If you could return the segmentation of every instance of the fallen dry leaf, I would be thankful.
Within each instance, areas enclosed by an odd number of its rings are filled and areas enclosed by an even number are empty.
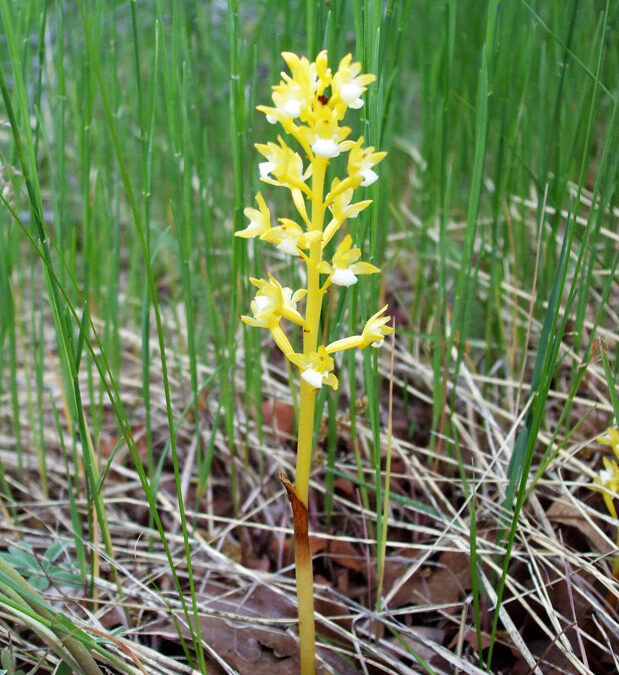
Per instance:
[[[294,425],[294,410],[292,405],[283,401],[277,399],[269,398],[262,403],[262,413],[264,424],[285,435],[291,435]]]
[[[290,599],[264,585],[256,586],[249,592],[240,590],[232,593],[224,587],[214,583],[204,586],[199,601],[214,614],[200,616],[200,633],[211,649],[228,665],[242,674],[259,675],[288,675],[299,672],[298,643],[294,634],[296,615],[296,609]],[[334,672],[343,675],[355,675],[358,671],[331,650],[318,648],[318,653]],[[175,642],[178,637],[171,619],[166,617],[157,622],[153,622],[143,634],[149,634]],[[345,607],[333,603],[317,600],[316,610],[322,614],[345,613]],[[319,623],[316,631],[330,639],[336,639],[336,634],[326,625]],[[279,619],[290,619],[281,626],[265,624],[264,619],[272,619],[274,623]],[[225,672],[213,661],[209,672]],[[317,673],[324,675],[328,672],[324,667],[317,667]],[[189,636],[188,630],[182,629],[185,636]],[[293,632],[288,630],[289,625],[293,627]]]
[[[355,485],[349,480],[341,477],[335,478],[334,485],[335,489],[339,491],[343,494],[349,498],[353,498],[355,494]]]
[[[339,565],[347,569],[355,571],[361,571],[363,566],[363,560],[359,552],[350,542],[337,539],[332,539],[328,541],[327,552],[330,558]]]
[[[393,609],[407,605],[446,605],[458,603],[464,593],[470,590],[470,568],[468,557],[463,553],[452,551],[445,551],[440,556],[438,561],[431,566],[427,566],[408,579],[396,592],[389,604]],[[387,592],[395,586],[414,562],[417,554],[409,549],[392,554],[385,564],[384,586]]]
[[[562,501],[556,500],[547,511],[547,516],[551,522],[559,523],[565,525],[576,528],[579,532],[585,536],[592,546],[594,550],[604,554],[611,553],[613,550],[605,539],[597,533],[593,527],[587,522],[580,511],[573,505]]]

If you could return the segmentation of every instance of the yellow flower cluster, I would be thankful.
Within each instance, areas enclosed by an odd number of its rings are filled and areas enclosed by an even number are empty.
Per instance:
[[[256,148],[265,160],[259,164],[260,177],[263,183],[288,188],[300,222],[282,217],[273,225],[270,211],[262,195],[256,194],[257,208],[246,208],[244,212],[249,221],[247,228],[236,232],[236,236],[259,239],[271,243],[281,252],[296,257],[306,265],[307,287],[295,291],[282,285],[270,275],[268,280],[249,279],[258,290],[251,304],[252,316],[242,316],[241,320],[249,325],[268,329],[278,346],[288,359],[299,368],[302,379],[315,390],[326,384],[336,390],[339,382],[333,372],[334,362],[330,354],[347,349],[381,345],[385,336],[393,332],[385,306],[368,320],[361,334],[318,347],[317,339],[323,295],[332,285],[349,287],[358,282],[358,275],[378,273],[380,269],[360,259],[363,252],[354,246],[351,234],[344,235],[329,262],[323,256],[325,248],[347,220],[355,217],[370,204],[371,199],[352,203],[354,190],[361,186],[369,186],[379,178],[373,168],[387,155],[363,145],[364,139],[348,140],[351,129],[340,124],[349,110],[363,107],[362,95],[376,76],[361,73],[361,66],[348,55],[341,60],[335,74],[330,70],[326,51],[321,51],[313,63],[288,51],[282,54],[291,74],[283,72],[281,82],[272,89],[273,106],[257,106],[271,124],[279,123],[286,134],[295,138],[304,156],[289,147],[280,135],[277,143],[256,144]],[[280,323],[282,317],[303,329],[303,353],[295,353]],[[330,160],[348,152],[346,177],[333,177],[326,195],[326,171]],[[306,306],[304,317],[296,307],[303,300]]]
[[[604,468],[600,471],[599,475],[595,477],[594,481],[602,493],[608,512],[614,519],[618,518],[616,509],[614,503],[614,499],[619,497],[619,466],[615,460],[603,457]],[[619,429],[609,428],[603,436],[597,438],[598,442],[610,446],[619,461]]]

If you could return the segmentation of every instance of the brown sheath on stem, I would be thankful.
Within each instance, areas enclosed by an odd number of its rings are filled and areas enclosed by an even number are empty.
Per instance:
[[[294,529],[295,555],[296,564],[306,562],[311,557],[309,544],[308,523],[308,510],[306,506],[298,497],[294,487],[284,473],[280,472],[279,477],[286,491],[292,509]]]
[[[309,542],[308,521],[308,507],[299,497],[294,487],[281,471],[279,477],[285,488],[292,508],[294,528],[294,543],[296,579],[298,606],[301,675],[316,675],[315,637],[312,561]]]

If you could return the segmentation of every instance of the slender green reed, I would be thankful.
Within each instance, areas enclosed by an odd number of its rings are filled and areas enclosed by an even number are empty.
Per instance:
[[[6,2],[1,2],[0,13],[7,37],[13,77],[17,112],[12,104],[13,99],[9,91],[3,66],[0,70],[0,86],[11,128],[17,156],[28,194],[35,235],[40,243],[39,253],[45,264],[46,283],[57,335],[65,388],[70,394],[70,408],[80,434],[87,481],[87,492],[94,502],[98,523],[108,555],[113,556],[113,550],[104,506],[100,497],[95,494],[98,477],[92,440],[84,414],[81,392],[78,383],[80,349],[75,345],[73,332],[66,320],[66,306],[62,299],[57,277],[53,273],[54,267],[45,226],[40,186],[37,173],[33,138],[30,127],[28,98],[16,42],[11,11]]]

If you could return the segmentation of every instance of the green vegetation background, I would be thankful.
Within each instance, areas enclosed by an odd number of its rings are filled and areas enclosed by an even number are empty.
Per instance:
[[[100,487],[107,467],[99,459],[101,433],[111,401],[117,426],[136,463],[155,526],[163,532],[156,509],[157,457],[153,454],[151,376],[162,377],[169,436],[190,573],[189,525],[184,514],[169,378],[179,359],[188,359],[191,383],[183,413],[199,415],[200,392],[215,388],[220,402],[214,424],[223,427],[232,450],[242,452],[251,418],[259,427],[263,385],[260,331],[243,329],[238,320],[252,296],[247,273],[263,276],[263,264],[282,265],[259,247],[233,238],[259,186],[255,142],[274,140],[277,133],[254,108],[267,100],[283,66],[281,50],[313,55],[327,47],[333,68],[348,51],[377,77],[354,131],[390,156],[380,165],[380,181],[366,192],[375,202],[355,226],[366,258],[384,269],[384,284],[369,278],[342,297],[350,325],[330,324],[329,332],[353,333],[385,293],[398,318],[398,345],[415,344],[434,371],[432,430],[451,437],[444,411],[464,358],[482,374],[517,382],[522,372],[535,395],[509,469],[507,530],[516,526],[540,428],[561,439],[578,424],[571,406],[600,335],[603,339],[608,390],[617,413],[617,233],[616,222],[617,2],[563,0],[332,2],[57,2],[0,0],[0,61],[3,104],[0,131],[2,207],[0,211],[0,378],[4,415],[2,426],[18,457],[36,451],[42,488],[47,490],[45,436],[50,395],[42,385],[52,343],[57,354],[67,401],[55,420],[69,448],[80,441],[87,484],[73,488],[92,499],[105,544],[111,548]],[[140,356],[147,453],[141,460],[119,387],[124,361],[123,328],[142,336]],[[559,417],[547,420],[544,402],[561,364],[567,364],[566,405]],[[375,388],[376,356],[365,355],[364,367],[371,425],[377,449],[381,429]],[[213,445],[200,443],[195,463],[200,495],[212,465]],[[323,403],[332,412],[353,401],[363,387],[350,360],[350,395]],[[379,534],[383,485],[379,450],[372,458]],[[73,511],[76,527],[87,542],[94,521]],[[87,568],[84,542],[76,536],[76,555],[84,576]],[[20,395],[24,363],[31,375],[26,405]],[[280,194],[272,189],[267,197],[288,216]],[[0,470],[4,498],[11,504],[11,487]],[[534,467],[541,473],[552,457],[541,457]],[[234,378],[246,364],[245,386]],[[215,370],[206,377],[199,367],[206,362]]]

